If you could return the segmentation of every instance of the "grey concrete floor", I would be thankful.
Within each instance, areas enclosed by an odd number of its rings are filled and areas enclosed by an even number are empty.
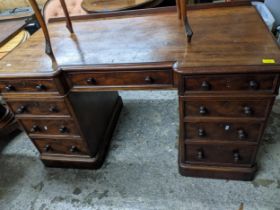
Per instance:
[[[244,203],[244,210],[280,210],[280,132],[278,128],[280,124],[280,100],[274,107],[259,155],[259,170],[255,180],[251,182],[190,178],[179,175],[177,167],[178,127],[178,104],[176,91],[160,91],[148,92],[142,91],[140,92],[121,92],[125,105],[113,138],[111,149],[104,165],[101,169],[96,171],[92,170],[62,169],[45,168],[38,158],[38,153],[35,148],[24,133],[19,135],[2,148],[0,159],[0,210],[70,210],[74,209],[83,210],[93,209],[148,210],[156,209],[195,210],[238,210],[241,203]]]

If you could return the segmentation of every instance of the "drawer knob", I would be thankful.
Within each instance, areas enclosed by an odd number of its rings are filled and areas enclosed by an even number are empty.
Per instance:
[[[72,153],[78,152],[78,148],[75,146],[71,146],[69,151]]]
[[[259,85],[257,81],[250,81],[249,84],[250,88],[254,90],[257,90],[259,87]]]
[[[202,149],[200,149],[199,151],[198,149],[197,156],[198,160],[202,160],[204,158],[204,154]]]
[[[239,139],[245,139],[247,136],[244,130],[238,130],[238,135]]]
[[[61,128],[59,128],[60,133],[64,133],[68,132],[68,128],[65,126],[61,126]]]
[[[12,85],[10,84],[5,87],[6,91],[15,91],[15,87]]]
[[[211,89],[211,84],[210,86],[209,82],[205,81],[203,81],[201,85],[201,89],[205,91],[207,91]]]
[[[203,106],[200,106],[199,110],[199,114],[204,115],[208,114],[207,113],[207,109]]]
[[[96,84],[96,80],[93,78],[89,78],[86,80],[87,84],[92,84],[90,85]]]
[[[198,136],[200,137],[204,137],[206,134],[204,129],[200,128],[198,130]]]
[[[17,114],[21,114],[25,112],[26,111],[26,107],[23,105],[19,107],[16,112]]]
[[[49,145],[45,145],[44,150],[46,152],[48,152],[52,150],[51,146]]]
[[[252,115],[253,113],[253,111],[251,107],[247,106],[245,106],[244,109],[244,114],[247,115]]]
[[[240,159],[240,155],[238,151],[237,151],[233,153],[233,158],[235,163],[237,163]]]
[[[154,79],[149,76],[148,75],[145,79],[145,82],[149,84],[153,83],[154,80],[152,80]]]
[[[46,86],[42,84],[38,84],[37,86],[36,84],[36,88],[38,91],[42,91],[46,90]]]
[[[36,132],[40,131],[40,127],[37,125],[33,125],[30,131],[32,132]]]
[[[58,110],[56,106],[50,106],[49,109],[50,112],[54,113],[58,112]]]
[[[229,131],[231,128],[232,127],[228,124],[226,124],[225,126],[224,124],[224,129],[225,131]]]

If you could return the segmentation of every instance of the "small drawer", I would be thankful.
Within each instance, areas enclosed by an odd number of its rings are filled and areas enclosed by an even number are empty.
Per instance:
[[[263,124],[259,123],[242,123],[222,122],[186,122],[185,125],[185,134],[186,140],[207,140],[212,141],[210,140],[227,141],[243,141],[258,142],[262,131]]]
[[[54,80],[50,79],[32,79],[34,80],[28,79],[22,79],[18,80],[14,79],[11,79],[7,80],[0,80],[0,89],[2,93],[8,93],[27,92],[36,92],[40,93],[45,92],[58,92]]]
[[[203,92],[212,91],[257,91],[270,92],[274,92],[277,85],[277,79],[276,75],[272,74],[261,74],[253,75],[247,74],[249,75],[226,75],[204,76],[188,76],[184,77],[184,91],[205,91]]]
[[[231,97],[225,98],[213,98],[208,100],[206,97],[198,99],[190,98],[183,99],[184,107],[184,112],[186,117],[249,117],[262,118],[266,117],[269,110],[269,107],[271,103],[271,99],[263,98],[265,99],[259,98],[243,100],[230,98]]]
[[[70,115],[65,103],[64,100],[50,100],[47,99],[43,100],[29,101],[25,100],[8,100],[8,102],[7,102],[10,106],[11,110],[18,116],[27,115],[31,114],[32,115],[61,115],[66,116]]]
[[[240,165],[244,164],[249,165],[254,164],[254,157],[256,153],[257,146],[248,145],[214,144],[186,144],[185,149],[186,150],[185,154],[185,158],[186,162],[189,162],[201,164],[201,163],[208,164],[233,164]]]
[[[67,120],[46,119],[45,119],[23,119],[25,120],[20,120],[24,127],[26,131],[27,132],[31,135],[39,135],[43,134],[48,135],[65,135],[79,136],[79,132],[77,127],[75,126],[74,121],[69,119]]]
[[[46,153],[51,154],[58,154],[77,155],[89,155],[89,151],[88,151],[87,147],[83,141],[74,139],[62,139],[58,140],[50,139],[33,139],[33,141],[36,146],[40,152],[46,154]]]
[[[141,71],[130,71],[98,72],[83,72],[85,73],[77,72],[69,73],[69,78],[73,86],[126,86],[159,85],[172,85],[172,74],[171,70],[145,70]]]

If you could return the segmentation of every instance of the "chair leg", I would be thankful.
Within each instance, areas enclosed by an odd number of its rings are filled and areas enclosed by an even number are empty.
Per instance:
[[[181,5],[180,1],[182,0],[176,0],[176,7],[177,9],[178,19],[181,19],[182,18],[181,13]]]
[[[46,47],[45,51],[47,55],[49,55],[54,63],[55,61],[55,59],[51,44],[49,33],[45,22],[40,10],[40,9],[36,1],[37,0],[29,0],[29,2],[32,8],[35,13],[35,15],[41,27],[45,37]]]
[[[70,32],[70,33],[74,33],[74,32],[71,19],[70,18],[66,3],[65,4],[65,0],[60,0],[61,5],[63,9],[63,11],[65,15],[66,19],[66,26]]]

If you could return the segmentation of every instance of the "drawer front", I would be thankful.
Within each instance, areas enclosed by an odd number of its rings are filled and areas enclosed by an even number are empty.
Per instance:
[[[184,90],[187,91],[255,91],[274,92],[276,85],[277,79],[276,75],[272,74],[260,74],[258,75],[227,75],[205,76],[186,76],[184,79]]]
[[[51,154],[58,154],[77,155],[89,155],[89,152],[86,146],[83,141],[80,140],[68,139],[55,140],[51,139],[33,139],[33,141],[36,146],[40,152],[46,154],[46,153]]]
[[[8,103],[13,112],[18,116],[29,114],[34,115],[70,115],[65,103],[64,100],[55,100],[51,101],[47,100],[43,101],[26,101],[22,100],[24,101],[8,101]]]
[[[79,132],[77,128],[74,123],[74,121],[69,119],[67,120],[43,119],[45,120],[39,119],[41,120],[35,119],[25,119],[20,121],[23,125],[26,131],[30,134],[37,135],[35,134],[56,135],[68,135],[79,136]]]
[[[258,142],[262,129],[263,124],[259,123],[243,123],[221,122],[199,122],[195,123],[189,122],[185,124],[185,131],[186,139],[193,140],[209,140],[232,141],[243,141]]]
[[[254,158],[256,151],[257,147],[255,146],[250,146],[246,145],[244,146],[238,145],[216,144],[188,144],[187,143],[186,148],[185,158],[187,162],[199,163],[214,164],[249,164],[254,164]]]
[[[41,79],[31,80],[23,79],[19,80],[12,79],[8,80],[0,80],[0,90],[4,93],[8,93],[27,92],[39,92],[37,93],[46,92],[58,92],[58,91],[54,82],[54,80],[50,79]]]
[[[142,85],[172,85],[172,75],[170,70],[148,70],[144,71],[134,71],[104,72],[76,73],[70,73],[69,78],[73,86],[122,86],[129,85],[127,86]]]
[[[249,100],[243,101],[222,99],[212,100],[190,100],[186,99],[184,102],[185,116],[194,117],[256,117],[261,118],[266,117],[271,101],[270,99]]]

